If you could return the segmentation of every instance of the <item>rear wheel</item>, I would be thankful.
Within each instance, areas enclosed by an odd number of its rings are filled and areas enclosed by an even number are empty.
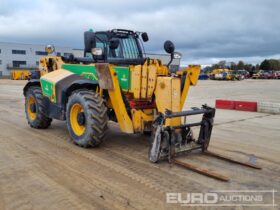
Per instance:
[[[83,147],[94,147],[99,145],[104,139],[107,128],[107,124],[108,118],[107,113],[107,109],[103,102],[102,98],[97,94],[93,92],[84,90],[80,90],[73,93],[70,97],[67,104],[67,127],[71,137],[76,144]]]
[[[40,87],[30,87],[27,91],[25,95],[25,111],[27,120],[29,125],[34,128],[42,129],[47,128],[50,126],[52,119],[47,116],[46,112],[46,108],[42,101],[43,97],[42,92]]]

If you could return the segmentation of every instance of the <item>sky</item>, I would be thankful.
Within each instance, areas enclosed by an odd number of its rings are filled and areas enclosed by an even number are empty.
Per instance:
[[[51,44],[76,48],[83,48],[83,32],[91,28],[95,31],[119,28],[149,33],[149,42],[145,43],[146,52],[155,53],[164,53],[163,44],[165,40],[171,40],[175,45],[177,51],[183,54],[182,65],[193,64],[209,65],[221,60],[234,61],[242,60],[248,63],[259,63],[266,58],[273,58],[280,59],[280,0],[152,0],[64,0],[0,0],[0,41],[41,44]]]

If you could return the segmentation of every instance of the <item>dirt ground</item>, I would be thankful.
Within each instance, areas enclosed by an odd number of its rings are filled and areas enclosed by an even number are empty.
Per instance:
[[[55,209],[59,210],[98,209],[188,209],[177,204],[166,204],[166,192],[182,193],[207,192],[214,190],[278,190],[275,196],[275,201],[279,206],[280,174],[280,115],[226,110],[217,110],[212,138],[209,150],[230,156],[242,161],[253,161],[262,166],[263,170],[255,170],[206,156],[194,154],[185,156],[179,159],[208,168],[230,177],[230,182],[221,182],[164,162],[157,164],[150,163],[147,158],[148,146],[148,137],[141,135],[129,135],[121,133],[117,124],[110,123],[110,131],[104,143],[99,148],[91,149],[82,149],[71,143],[66,127],[65,122],[54,121],[49,129],[43,130],[31,129],[26,122],[24,110],[24,98],[22,94],[22,89],[26,81],[0,80],[0,210],[8,209],[21,210]],[[280,80],[248,80],[235,82],[217,81],[199,81],[198,87],[191,87],[186,107],[199,106],[205,102],[213,106],[216,98],[223,98],[280,102]],[[273,209],[273,207],[226,207],[223,209]],[[194,207],[191,209],[202,209],[202,207]]]

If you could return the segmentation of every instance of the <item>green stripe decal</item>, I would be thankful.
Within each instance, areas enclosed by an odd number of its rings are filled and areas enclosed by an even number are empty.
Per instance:
[[[63,63],[62,68],[71,72],[82,76],[88,79],[93,80],[98,80],[98,79],[95,66],[84,65],[74,64],[64,64]]]
[[[71,72],[82,76],[91,80],[98,80],[98,78],[95,66],[89,65],[71,64],[64,64],[63,63],[62,68]],[[122,89],[129,90],[130,88],[130,71],[128,67],[114,67],[115,70],[117,74],[120,85]]]

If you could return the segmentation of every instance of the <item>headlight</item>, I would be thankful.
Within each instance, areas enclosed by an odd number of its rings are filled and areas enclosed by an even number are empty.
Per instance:
[[[45,52],[47,52],[49,54],[53,53],[55,51],[55,47],[52,45],[47,45],[45,48]]]
[[[92,48],[92,50],[91,51],[93,55],[98,56],[102,55],[102,49],[100,48]]]

